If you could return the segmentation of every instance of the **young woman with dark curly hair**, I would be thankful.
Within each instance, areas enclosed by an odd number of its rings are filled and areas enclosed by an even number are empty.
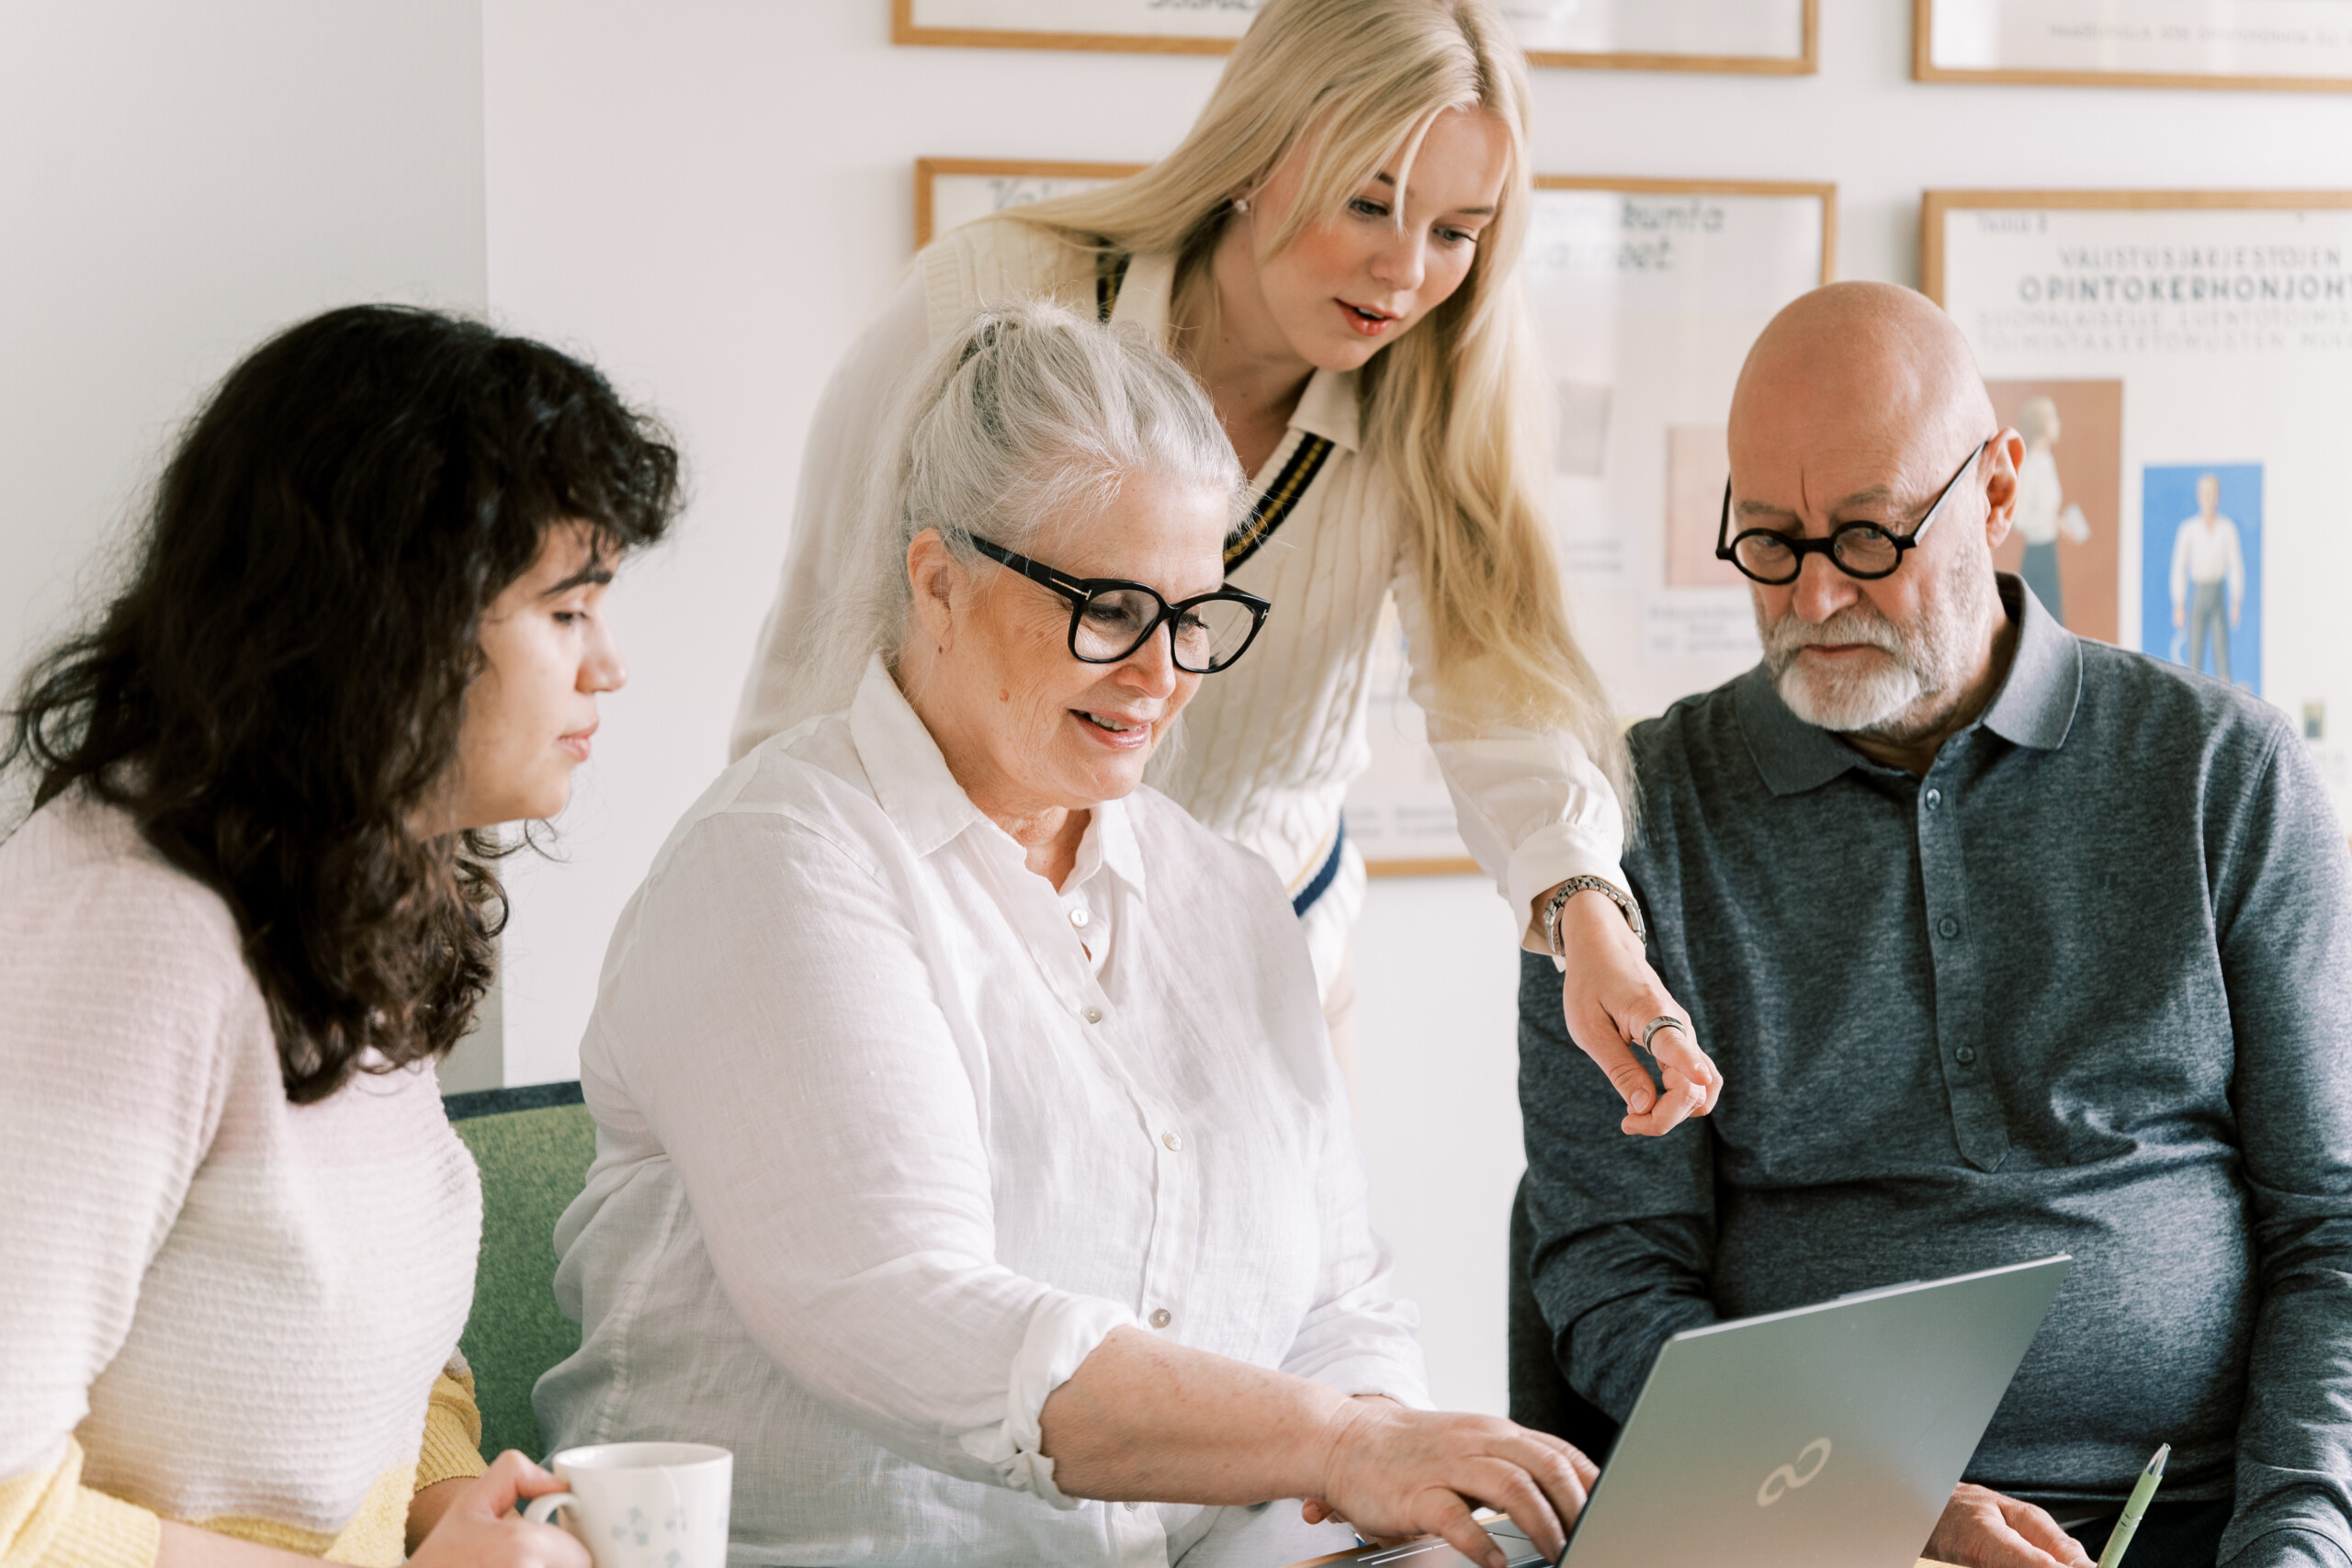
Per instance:
[[[596,698],[626,679],[601,604],[617,558],[662,536],[678,502],[676,453],[594,370],[542,345],[429,311],[374,306],[334,310],[280,333],[232,370],[184,436],[162,479],[130,581],[91,630],[49,653],[25,678],[0,768],[31,782],[34,810],[0,850],[0,1563],[257,1568],[302,1557],[457,1568],[587,1568],[570,1536],[508,1517],[516,1498],[556,1484],[520,1453],[484,1470],[458,1338],[470,1301],[481,1212],[476,1172],[444,1118],[430,1065],[459,1041],[486,987],[503,912],[492,827],[560,810],[596,724]]]

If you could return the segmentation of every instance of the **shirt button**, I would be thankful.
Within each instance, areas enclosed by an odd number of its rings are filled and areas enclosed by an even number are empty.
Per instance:
[[[1942,799],[1939,789],[1929,788],[1925,795],[1925,804],[1928,809],[1932,812],[1939,808]]]
[[[1154,1329],[1166,1328],[1172,1320],[1172,1315],[1167,1308],[1154,1309],[1148,1321]]]
[[[1173,1131],[1169,1131],[1162,1134],[1161,1142],[1171,1152],[1181,1151],[1183,1142],[1180,1134]]]
[[[1955,1060],[1963,1066],[1973,1065],[1978,1055],[1973,1046],[1964,1044],[1958,1047],[1954,1053]]]
[[[1943,938],[1950,939],[1956,937],[1960,930],[1959,923],[1953,917],[1946,916],[1939,920],[1937,930]]]
[[[1091,917],[1089,911],[1082,908],[1069,909],[1069,918],[1074,928],[1083,929],[1090,924]]]
[[[1081,1018],[1090,1024],[1100,1023],[1103,1015],[1102,1010],[1091,1005],[1081,1010]]]
[[[1126,1511],[1133,1512],[1137,1509],[1138,1506],[1135,1501],[1126,1501],[1121,1505]]]

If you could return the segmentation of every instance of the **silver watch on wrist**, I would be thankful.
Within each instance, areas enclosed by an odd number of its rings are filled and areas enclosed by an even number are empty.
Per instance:
[[[1565,880],[1552,894],[1544,906],[1541,923],[1546,947],[1555,957],[1565,957],[1558,931],[1558,919],[1567,901],[1579,893],[1592,891],[1600,893],[1621,908],[1637,942],[1646,942],[1645,923],[1636,900],[1605,878],[1583,874]]]

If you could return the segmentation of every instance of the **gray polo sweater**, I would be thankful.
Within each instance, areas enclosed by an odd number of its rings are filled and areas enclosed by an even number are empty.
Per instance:
[[[2067,1251],[2077,1262],[1971,1464],[1968,1479],[2044,1503],[2118,1501],[2159,1441],[2174,1445],[2165,1498],[2238,1498],[2222,1562],[2352,1564],[2352,861],[2307,750],[2278,711],[2215,681],[2067,633],[2007,576],[2000,588],[2018,637],[2005,686],[1981,720],[1946,741],[1925,779],[1877,765],[1789,711],[1760,668],[1633,731],[1643,822],[1625,866],[1652,922],[1652,959],[1727,1077],[1717,1113],[1657,1141],[1622,1136],[1615,1094],[1561,1033],[1555,976],[1538,960],[1550,1006],[1523,1008],[1521,1074],[1538,1294],[1572,1385],[1622,1417],[1665,1337],[1687,1326]]]

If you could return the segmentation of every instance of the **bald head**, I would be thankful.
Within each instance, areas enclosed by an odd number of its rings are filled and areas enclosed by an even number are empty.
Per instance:
[[[1735,449],[1745,433],[1769,441],[1804,428],[1835,440],[1894,446],[1902,439],[1951,434],[1953,442],[1980,440],[1995,428],[1992,405],[1967,344],[1951,318],[1917,291],[1886,283],[1849,282],[1828,285],[1803,296],[1778,313],[1752,347],[1735,390],[1730,423]]]

